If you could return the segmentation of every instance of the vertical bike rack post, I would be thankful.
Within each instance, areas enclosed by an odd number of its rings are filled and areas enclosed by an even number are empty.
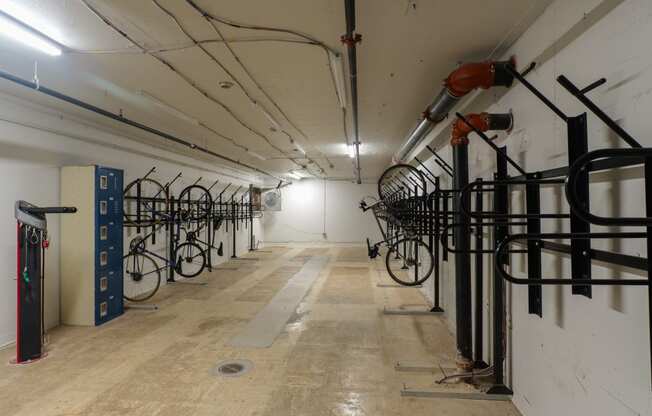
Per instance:
[[[489,367],[483,359],[483,327],[483,296],[484,288],[483,279],[484,275],[483,258],[483,234],[482,217],[476,218],[475,239],[475,304],[475,329],[474,368],[482,369]],[[476,212],[483,212],[483,198],[482,185],[480,185],[479,190],[476,194],[475,207]],[[483,178],[478,178],[476,181],[481,183]]]
[[[647,258],[648,294],[648,324],[650,363],[650,369],[652,375],[652,280],[650,279],[652,268],[652,224],[648,224],[646,228]],[[646,217],[651,219],[652,215],[652,157],[646,157],[644,166],[645,180],[645,199]]]
[[[568,165],[570,166],[581,156],[588,152],[587,118],[585,113],[575,117],[569,117],[567,120],[568,134]],[[572,278],[577,279],[591,279],[591,259],[589,254],[591,250],[591,243],[589,239],[583,240],[572,239],[570,243],[571,247],[571,262]],[[589,172],[586,170],[578,175],[578,184],[576,191],[583,202],[585,210],[589,210]],[[571,211],[570,216],[570,227],[571,233],[577,233],[590,232],[590,224]],[[572,285],[572,293],[592,298],[592,287],[587,285],[582,286],[578,285]]]
[[[442,225],[444,229],[448,226],[449,206],[449,199],[450,194],[447,192],[442,193],[440,190],[440,193],[443,206]],[[444,249],[442,253],[442,258],[444,262],[448,262],[448,252]]]
[[[176,224],[179,220],[177,216],[177,208],[175,205],[175,200],[174,196],[170,194],[169,197],[169,201],[168,220],[166,220],[170,222],[169,233],[169,258],[174,260],[176,262],[175,256],[176,248],[176,241],[177,237],[175,232],[176,230]],[[175,282],[175,272],[174,267],[171,266],[167,268],[168,272],[167,281],[170,282]]]
[[[232,254],[231,258],[237,258],[236,247],[236,234],[237,228],[236,209],[235,196],[241,187],[240,185],[232,195],[231,194],[230,201],[231,214],[232,224]]]
[[[534,215],[540,215],[540,185],[534,182],[526,184],[526,210],[528,215],[527,222],[527,233],[535,233],[537,234],[541,232],[541,220]],[[527,257],[528,277],[531,279],[542,279],[541,260],[541,241],[537,240],[529,240],[527,243]],[[528,312],[542,317],[542,287],[539,285],[530,285],[528,288]],[[527,173],[526,179],[540,179],[541,174],[535,173]]]
[[[495,273],[494,277],[493,294],[493,362],[494,384],[487,392],[487,394],[493,394],[508,395],[514,393],[505,385],[504,374],[504,368],[506,337],[505,300],[505,287],[503,279]],[[494,196],[494,212],[498,215],[507,215],[509,212],[508,204],[509,200],[507,185],[502,185],[496,184]],[[494,229],[494,247],[497,247],[508,234],[507,218],[499,218],[496,219],[496,225]],[[497,181],[504,181],[508,179],[507,164],[507,159],[497,154],[497,158],[496,162],[497,168],[494,178]],[[506,255],[505,258],[496,258],[494,262],[500,262],[503,264],[509,264],[509,259]],[[506,155],[506,147],[501,147],[500,152]]]
[[[572,165],[577,159],[588,151],[587,127],[586,113],[572,118],[568,116],[546,97],[521,74],[513,68],[507,68],[511,74],[534,95],[538,98],[554,113],[567,124],[568,142],[568,166]],[[572,279],[591,279],[590,240],[572,239],[571,244],[571,259]],[[577,97],[599,117],[605,116],[607,120],[612,122],[601,110],[585,97],[583,92],[579,90],[564,77],[560,76],[558,80],[567,90]],[[571,212],[570,219],[571,233],[590,232],[590,224]],[[584,172],[579,178],[578,191],[588,207],[589,195],[589,177],[588,172]],[[574,285],[571,293],[591,297],[591,285]],[[587,87],[586,92],[603,82],[599,81]],[[617,124],[615,132],[625,132]],[[632,137],[626,134],[620,136],[626,140]],[[614,128],[608,123],[610,127]]]
[[[430,243],[435,247],[432,248],[435,261],[434,277],[433,282],[434,287],[433,296],[433,307],[430,312],[444,313],[444,311],[440,304],[440,252],[439,247],[440,224],[440,181],[439,177],[435,177],[435,188],[433,198],[430,198],[431,202],[433,205],[432,210],[434,214],[434,243]]]
[[[454,216],[454,222],[460,225],[453,230],[455,237],[455,244],[459,252],[455,256],[455,280],[456,302],[456,329],[458,357],[458,366],[463,369],[468,369],[473,367],[472,322],[472,312],[470,264],[470,256],[468,252],[470,248],[470,222],[468,217],[461,212],[460,203],[460,198],[469,198],[468,194],[455,197],[453,202]],[[462,143],[453,146],[453,171],[454,175],[453,182],[453,188],[459,190],[468,185],[468,144]],[[464,205],[469,206],[468,202]]]
[[[206,218],[206,236],[208,244],[207,255],[207,267],[209,271],[213,271],[212,255],[213,247],[213,234],[216,232],[213,230],[214,216],[214,204],[212,201]],[[210,196],[211,189],[220,181],[216,179],[211,185],[211,186],[206,189]]]
[[[253,219],[254,217],[252,192],[253,190],[252,186],[250,186],[249,202],[248,206],[249,210],[250,232],[250,247],[249,251],[253,251],[256,250],[255,246],[254,237],[255,239],[253,227],[254,229],[254,223]]]

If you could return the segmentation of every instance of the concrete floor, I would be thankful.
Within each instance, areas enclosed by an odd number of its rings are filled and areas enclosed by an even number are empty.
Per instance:
[[[236,260],[219,266],[238,270],[216,270],[197,278],[208,285],[169,285],[161,289],[154,299],[160,309],[156,311],[128,310],[124,316],[98,328],[60,327],[49,332],[48,357],[33,364],[21,366],[4,365],[0,367],[0,415],[7,416],[91,415],[98,416],[155,415],[159,416],[208,415],[308,416],[411,415],[515,416],[519,414],[509,402],[490,402],[400,397],[402,385],[432,387],[438,374],[399,373],[393,369],[397,361],[416,361],[430,363],[451,363],[454,359],[454,341],[441,318],[429,316],[382,316],[383,306],[426,305],[416,289],[377,288],[376,283],[391,283],[383,269],[382,258],[369,262],[364,247],[314,246],[309,247],[273,247],[252,255],[253,261]],[[316,255],[329,255],[330,260],[291,320],[270,348],[232,348],[227,344],[311,257]],[[215,363],[232,358],[252,360],[254,369],[237,378],[215,377],[211,371]],[[6,364],[13,357],[13,349],[0,350],[0,360]]]

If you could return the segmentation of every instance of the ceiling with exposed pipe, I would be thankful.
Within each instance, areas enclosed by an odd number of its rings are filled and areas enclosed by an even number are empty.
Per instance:
[[[27,23],[64,46],[64,54],[52,58],[0,36],[0,69],[30,81],[36,76],[42,85],[257,168],[281,177],[292,171],[305,176],[354,179],[354,166],[345,143],[352,143],[351,101],[346,48],[339,39],[345,32],[344,1],[322,0],[223,0],[218,2],[206,0],[5,0],[0,8],[13,7],[25,13]],[[357,45],[360,157],[362,179],[374,180],[383,172],[422,112],[441,88],[442,80],[462,62],[496,59],[545,8],[550,0],[438,1],[414,0],[357,0],[356,5],[356,30],[363,38]],[[217,163],[229,163],[194,153],[188,146],[166,143],[155,136],[1,80],[0,90],[103,125],[127,137]]]

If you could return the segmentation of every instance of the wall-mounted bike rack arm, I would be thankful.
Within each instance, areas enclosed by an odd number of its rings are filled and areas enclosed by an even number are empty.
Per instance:
[[[229,187],[231,187],[232,184],[230,183],[228,184],[227,184],[225,188],[223,188],[221,192],[218,194],[217,199],[221,198],[222,196]]]
[[[552,111],[559,117],[566,122],[568,120],[568,116],[564,113],[553,103],[535,87],[520,73],[513,67],[507,67],[506,70],[512,74],[515,78],[540,100]]]
[[[571,82],[568,78],[561,74],[557,79],[557,80],[564,88],[574,96],[621,138],[632,147],[637,148],[642,147],[640,143],[628,133],[594,103],[586,96],[589,91],[606,82],[606,79],[603,78],[593,83],[587,87],[581,90]]]
[[[439,185],[435,183],[437,176],[432,173],[417,157],[414,158],[417,162],[424,170],[424,175],[433,186],[437,187]]]
[[[219,180],[220,179],[215,180],[207,189],[209,191],[216,185],[218,184]]]
[[[485,133],[478,129],[475,125],[471,123],[460,113],[456,113],[456,116],[461,120],[477,134],[486,143],[496,152],[496,154],[503,158],[520,173],[525,175],[526,174],[525,170],[505,153],[500,152],[498,147]]]
[[[453,175],[453,170],[452,166],[445,161],[440,155],[428,145],[426,147],[435,157],[435,161],[445,173],[452,177]]]
[[[164,187],[169,193],[170,188],[178,179],[182,177],[182,172],[179,172],[171,181],[167,182],[164,186]]]
[[[402,172],[399,172],[408,182],[417,187],[421,190],[425,192],[426,190],[426,188],[422,185],[420,184],[412,178],[406,175]]]
[[[156,172],[156,166],[153,166],[145,175],[139,178],[139,180],[147,179],[152,173]]]
[[[242,188],[241,184],[230,196],[225,199],[233,201],[236,195],[240,190]]]

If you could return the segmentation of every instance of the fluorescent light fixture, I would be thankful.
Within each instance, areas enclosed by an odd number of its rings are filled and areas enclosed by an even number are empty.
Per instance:
[[[62,54],[62,51],[56,43],[26,23],[1,10],[0,12],[0,34],[8,37],[16,41],[38,50],[51,56],[58,56]]]
[[[303,170],[291,170],[287,175],[291,177],[298,180],[313,177],[310,173]]]
[[[308,178],[313,176],[308,172],[303,170],[302,170],[295,170],[294,173],[295,174],[302,178]]]
[[[140,94],[153,104],[170,114],[191,124],[199,126],[201,123],[196,119],[167,104],[154,96],[150,94],[145,91],[140,91]]]
[[[330,64],[331,70],[335,84],[336,89],[341,108],[346,108],[347,104],[345,83],[344,82],[344,77],[342,57],[341,54],[335,54],[329,51],[328,53]]]
[[[355,158],[356,154],[356,149],[355,144],[348,144],[346,145],[347,149],[347,153],[350,158]],[[363,145],[362,143],[358,143],[358,151],[362,154]]]
[[[302,178],[301,176],[292,171],[291,171],[286,175],[294,179],[299,180]]]
[[[265,157],[255,152],[248,149],[247,148],[247,153],[261,160],[268,160]]]

